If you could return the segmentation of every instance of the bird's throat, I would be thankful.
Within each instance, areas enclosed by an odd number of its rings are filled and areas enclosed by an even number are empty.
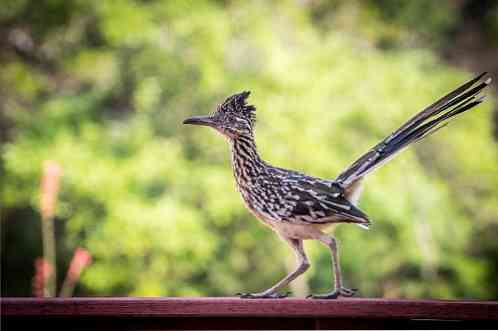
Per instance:
[[[244,186],[251,185],[256,177],[258,177],[264,170],[265,164],[259,156],[253,136],[243,136],[230,140],[231,156],[231,161],[236,181],[239,186]]]

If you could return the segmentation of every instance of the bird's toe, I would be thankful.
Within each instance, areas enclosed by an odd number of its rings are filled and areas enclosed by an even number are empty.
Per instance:
[[[259,293],[239,293],[236,295],[243,299],[276,299],[285,298],[289,296],[290,292],[283,293],[273,292],[263,292]]]
[[[307,297],[307,298],[316,299],[336,299],[339,297],[350,297],[354,296],[358,289],[351,289],[343,287],[340,288],[335,290],[329,293],[323,294],[312,294]]]

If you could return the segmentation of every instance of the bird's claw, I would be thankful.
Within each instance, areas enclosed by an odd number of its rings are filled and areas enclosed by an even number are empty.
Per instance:
[[[316,295],[312,294],[308,296],[307,297],[307,298],[316,299],[337,299],[339,296],[344,297],[350,297],[354,296],[358,289],[349,289],[344,287],[340,287],[342,288],[336,289],[330,293],[324,294],[320,294]]]
[[[243,299],[277,299],[284,298],[288,297],[291,293],[290,292],[282,293],[272,292],[274,293],[267,293],[264,292],[260,293],[237,293],[237,297],[238,296]]]

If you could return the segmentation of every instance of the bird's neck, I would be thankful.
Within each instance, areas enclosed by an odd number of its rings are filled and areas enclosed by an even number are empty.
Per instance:
[[[253,135],[248,135],[235,138],[230,140],[231,156],[231,160],[232,166],[236,180],[239,185],[250,185],[255,177],[257,177],[264,172],[266,165],[264,161],[259,157]]]

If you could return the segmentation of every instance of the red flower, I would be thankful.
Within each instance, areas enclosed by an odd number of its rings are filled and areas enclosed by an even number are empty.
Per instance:
[[[91,263],[92,259],[90,253],[86,250],[82,248],[78,247],[75,251],[69,267],[63,284],[61,289],[60,296],[64,297],[68,297],[72,296],[73,291],[83,269]]]
[[[51,275],[53,271],[52,266],[46,261],[42,258],[37,258],[34,263],[35,267],[35,274],[32,281],[32,287],[34,296],[39,297],[44,297],[44,287],[46,282]]]
[[[59,188],[59,179],[62,173],[61,168],[57,162],[53,161],[45,161],[43,165],[43,175],[41,185],[41,191],[40,204],[42,219],[48,219],[54,216],[55,209],[55,205]]]
[[[70,264],[67,275],[67,278],[76,281],[79,277],[80,274],[84,268],[90,264],[92,259],[90,253],[85,249],[78,247],[75,252],[71,261]]]

